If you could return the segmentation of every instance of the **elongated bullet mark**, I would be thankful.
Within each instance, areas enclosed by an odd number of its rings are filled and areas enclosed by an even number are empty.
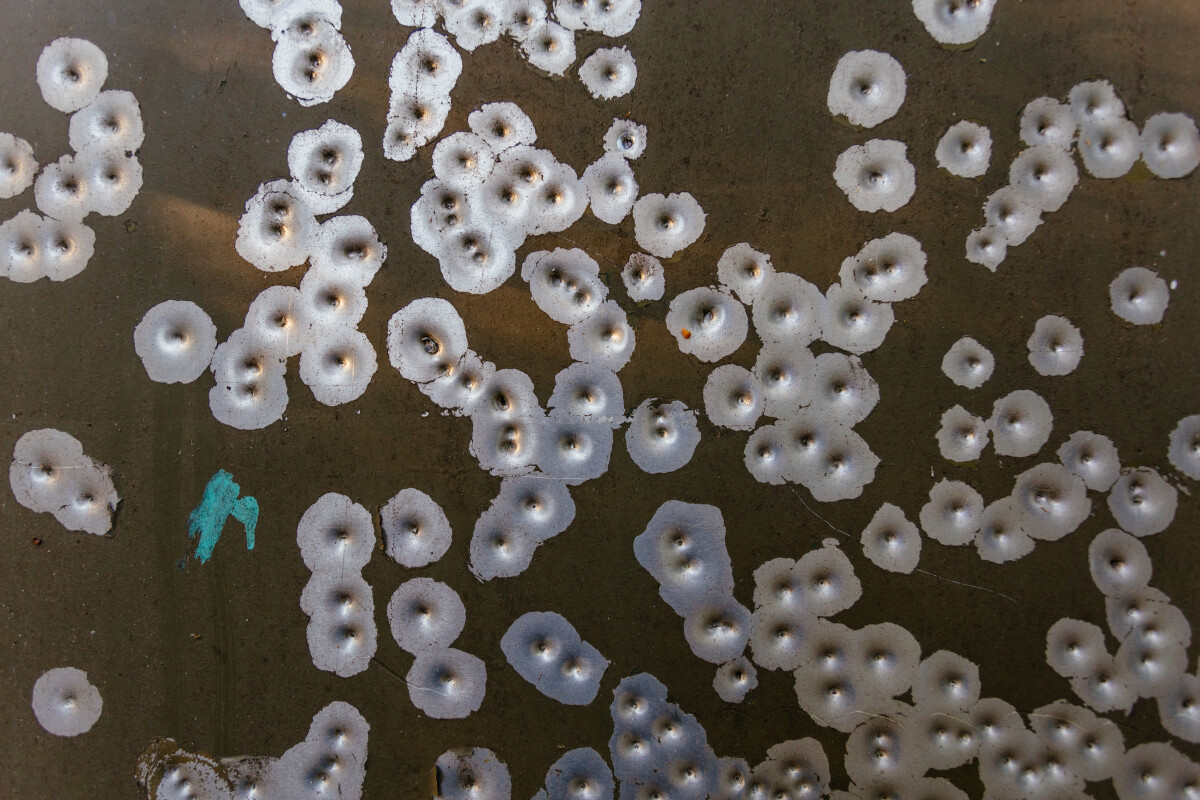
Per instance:
[[[189,540],[199,536],[195,556],[203,564],[209,560],[218,541],[228,517],[232,516],[244,525],[248,550],[253,550],[255,543],[255,529],[259,512],[257,500],[251,496],[239,497],[240,488],[229,472],[221,469],[208,482],[202,499],[189,516],[188,525]]]

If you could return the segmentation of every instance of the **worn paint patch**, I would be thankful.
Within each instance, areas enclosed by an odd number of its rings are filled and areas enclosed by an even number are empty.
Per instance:
[[[206,486],[202,500],[189,515],[188,526],[189,540],[200,536],[194,556],[203,564],[209,560],[220,537],[228,517],[232,516],[244,525],[248,550],[253,550],[255,543],[255,529],[259,512],[257,500],[252,496],[240,497],[240,487],[229,472],[221,469],[211,478]]]

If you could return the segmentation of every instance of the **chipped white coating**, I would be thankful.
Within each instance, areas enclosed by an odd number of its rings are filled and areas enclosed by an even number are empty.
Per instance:
[[[355,63],[349,47],[337,27],[325,18],[317,16],[291,25],[278,34],[272,60],[272,69],[276,82],[302,106],[310,106],[331,101],[335,93],[344,87],[352,75]]]
[[[701,436],[696,420],[696,414],[680,401],[659,403],[655,397],[642,402],[633,413],[625,435],[626,448],[634,463],[644,472],[655,474],[675,471],[686,465],[690,461]]]
[[[879,459],[859,434],[820,412],[805,408],[783,424],[785,452],[788,460],[787,480],[804,485],[818,502],[831,502],[859,497],[866,485],[873,481]]]
[[[590,422],[600,422],[615,428],[623,425],[625,408],[622,388],[619,377],[611,370],[599,365],[575,362],[555,375],[555,387],[546,405],[551,416],[568,415]]]
[[[113,513],[120,501],[113,484],[110,468],[85,455],[81,443],[70,435],[58,430],[46,428],[26,432],[16,441],[9,476],[13,495],[20,504],[34,511],[51,513],[67,530],[103,535],[111,530]]]
[[[972,414],[959,404],[943,412],[936,438],[942,457],[955,462],[970,462],[978,459],[987,445],[989,436],[988,425],[983,419]]]
[[[1094,177],[1108,179],[1121,177],[1128,173],[1140,156],[1142,145],[1137,125],[1122,117],[1108,117],[1081,123],[1079,131],[1077,147],[1086,170]]]
[[[502,33],[504,24],[503,13],[504,5],[490,0],[456,0],[452,2],[443,2],[441,6],[443,17],[443,23],[448,33],[454,36],[458,46],[469,52],[483,45],[496,41]]]
[[[118,147],[96,147],[87,149],[77,155],[76,162],[87,185],[88,210],[104,216],[118,216],[127,210],[142,188],[143,180],[142,166],[137,158],[126,154],[124,150]]]
[[[1110,597],[1118,597],[1130,594],[1148,586],[1152,575],[1152,566],[1149,554],[1144,545],[1137,539],[1124,531],[1113,528],[1096,535],[1089,546],[1088,553],[1089,567],[1093,581],[1103,594]]]
[[[46,277],[53,281],[63,281],[83,272],[94,253],[96,233],[79,221],[62,221],[38,215],[25,209],[12,218],[0,224],[0,276],[19,283],[27,283]]]
[[[393,94],[390,98],[383,140],[384,157],[396,161],[407,161],[414,157],[417,150],[436,138],[445,125],[451,106],[450,95],[434,95],[423,97],[407,94]]]
[[[529,612],[514,620],[502,638],[500,645],[507,661],[519,675],[548,697],[566,705],[587,705],[596,697],[603,674],[610,664],[593,645],[582,640],[575,628],[566,618],[554,612]]]
[[[907,574],[912,572],[920,561],[921,539],[918,528],[904,516],[902,509],[890,503],[884,503],[863,530],[861,536],[864,555],[879,567],[888,571]]]
[[[1047,315],[1039,319],[1035,324],[1034,330],[1026,344],[1029,362],[1039,374],[1046,376],[1064,376],[1074,371],[1082,359],[1084,352],[1084,344],[1082,334],[1067,318],[1055,315]]]
[[[824,313],[820,337],[829,344],[855,354],[861,354],[875,349],[882,345],[896,317],[891,304],[871,301],[856,284],[842,282],[831,285],[825,294]]]
[[[821,336],[826,299],[817,287],[800,276],[789,273],[773,271],[767,275],[758,290],[752,306],[752,318],[755,330],[764,346],[788,344],[807,344]]]
[[[457,592],[446,584],[429,578],[413,578],[400,585],[393,594],[387,606],[387,613],[392,635],[399,647],[415,655],[427,649],[448,647],[457,639],[465,624],[466,610]]]
[[[764,347],[759,351],[753,372],[763,387],[765,415],[778,419],[790,419],[803,407],[810,405],[815,398],[816,361],[811,351],[805,346],[797,344]]]
[[[252,377],[243,377],[225,380],[218,378],[216,384],[209,392],[209,405],[215,419],[228,426],[243,430],[255,430],[263,428],[281,419],[287,405],[288,396],[282,359],[273,358],[262,363],[263,369]]]
[[[1040,450],[1049,438],[1053,423],[1053,416],[1049,405],[1041,396],[1030,390],[1016,390],[995,401],[992,415],[988,422],[997,455],[1020,457],[1032,455]]]
[[[151,380],[163,383],[191,383],[207,370],[217,345],[215,324],[204,310],[191,301],[169,300],[160,303],[148,310],[134,330],[135,350]]]
[[[427,494],[415,488],[406,488],[394,495],[380,510],[380,522],[385,542],[385,552],[398,563],[409,568],[419,568],[439,560],[449,548],[452,538],[451,526],[441,506]]]
[[[536,131],[531,120],[517,104],[505,101],[484,104],[468,115],[468,123],[470,130],[485,140],[497,155],[519,145],[532,145],[537,139]]]
[[[331,119],[318,128],[299,132],[291,140],[287,156],[290,173],[293,179],[292,192],[298,192],[315,214],[334,213],[352,198],[353,185],[361,168],[364,156],[361,136],[354,128]]]
[[[392,95],[408,96],[426,100],[450,95],[462,71],[462,59],[458,52],[443,35],[428,28],[422,28],[412,32],[403,46],[392,61],[388,82]]]
[[[980,528],[975,540],[976,547],[981,559],[992,563],[1001,564],[1022,558],[1032,552],[1036,543],[1024,528],[1024,514],[1018,501],[1012,497],[1004,497],[986,506],[980,519]]]
[[[313,664],[318,669],[333,673],[343,678],[352,676],[366,670],[377,649],[377,631],[374,619],[374,601],[370,587],[357,571],[315,571],[301,594],[300,603],[302,611],[310,617],[306,632],[306,636]]]
[[[346,325],[323,329],[316,341],[306,347],[300,357],[299,377],[312,391],[318,402],[330,406],[341,405],[358,399],[366,390],[377,369],[376,353],[367,336],[362,332]]]
[[[420,383],[430,382],[442,375],[445,364],[457,364],[467,351],[467,336],[462,318],[451,303],[441,298],[422,298],[413,301],[395,313],[389,320],[387,346],[390,364],[406,379]]]
[[[529,63],[536,68],[553,76],[562,76],[576,59],[576,49],[574,35],[560,24],[550,20],[545,20],[533,25],[520,44],[521,51]]]
[[[1104,633],[1099,627],[1089,622],[1068,618],[1061,618],[1048,629],[1046,637],[1046,663],[1059,675],[1070,678],[1085,676],[1092,673],[1102,663],[1107,655]]]
[[[302,200],[290,191],[290,181],[275,181],[260,185],[255,195],[245,203],[245,212],[240,219],[235,247],[239,255],[258,269],[267,272],[278,272],[303,263],[308,257],[311,238],[317,229],[317,224],[312,212]]]
[[[1106,80],[1091,80],[1078,83],[1070,89],[1068,95],[1068,104],[1077,124],[1081,126],[1087,123],[1103,120],[1124,117],[1126,109],[1112,84]]]
[[[8,133],[0,132],[0,199],[7,199],[22,193],[33,184],[38,168],[32,146],[25,140]]]
[[[704,362],[716,362],[735,352],[745,341],[748,331],[748,319],[744,307],[725,291],[714,287],[701,287],[681,293],[672,299],[666,319],[667,329],[675,339],[682,353],[692,355]]]
[[[1043,221],[1040,209],[1026,200],[1011,186],[1004,186],[989,195],[983,206],[985,225],[985,229],[999,236],[1007,246],[1018,246],[1024,243]]]
[[[572,359],[604,367],[617,373],[629,362],[636,346],[636,336],[625,311],[615,301],[610,299],[601,304],[596,311],[570,327],[567,332],[569,352]]]
[[[452,648],[432,648],[420,651],[405,678],[412,703],[427,716],[434,719],[458,719],[467,717],[481,706],[486,690],[486,666],[482,660],[471,654]]]
[[[267,354],[276,358],[285,359],[299,354],[311,340],[312,328],[305,312],[306,305],[298,289],[290,286],[276,285],[264,289],[251,303],[246,312],[243,327],[252,339],[260,343]]]
[[[1194,480],[1200,480],[1200,415],[1190,415],[1180,420],[1169,436],[1168,459],[1171,465],[1188,477]]]
[[[608,469],[614,434],[612,425],[607,421],[594,421],[567,414],[554,414],[543,419],[537,438],[534,462],[541,471],[570,485],[576,485],[602,476]]]
[[[1125,468],[1110,490],[1107,502],[1115,520],[1122,529],[1138,537],[1153,535],[1166,529],[1174,518],[1178,504],[1178,491],[1172,486],[1152,467]]]
[[[468,131],[460,131],[442,138],[435,147],[433,153],[433,166],[436,177],[446,186],[459,191],[466,191],[479,186],[489,177],[496,164],[495,154],[490,145],[478,134]]]
[[[62,37],[48,43],[38,57],[36,72],[38,86],[46,103],[58,111],[69,113],[85,107],[97,97],[107,77],[108,69],[107,57],[101,49],[91,42],[83,39]]]
[[[938,166],[955,176],[966,178],[979,178],[988,172],[992,151],[992,137],[989,129],[970,120],[960,120],[949,127],[938,142],[935,151],[935,156]]]
[[[705,227],[706,214],[692,195],[686,192],[667,195],[657,194],[642,195],[635,203],[633,209],[634,235],[639,247],[653,255],[662,258],[669,258],[697,241]]]
[[[730,703],[739,703],[743,701],[746,695],[758,686],[757,672],[748,659],[743,656],[739,656],[719,666],[714,676],[713,685],[714,689],[723,702]]]
[[[661,300],[665,291],[665,271],[661,262],[652,256],[636,252],[631,254],[621,273],[622,280],[631,300],[636,302]]]
[[[906,76],[902,65],[890,54],[873,50],[862,50],[845,53],[839,60],[831,76],[827,97],[827,106],[832,115],[845,117],[853,125],[871,128],[891,118],[899,111],[906,95]]]
[[[995,366],[994,356],[987,348],[971,337],[963,337],[955,342],[948,350],[941,363],[942,372],[955,384],[970,389],[979,388],[990,378]]]
[[[814,376],[814,397],[811,406],[812,410],[848,427],[852,427],[867,418],[880,399],[879,385],[869,373],[858,357],[841,353],[824,353],[816,358]]]
[[[69,144],[77,153],[89,149],[115,149],[132,153],[140,148],[144,140],[144,130],[140,107],[134,94],[123,90],[107,90],[99,93],[88,105],[71,115],[69,126]]]
[[[437,782],[438,797],[448,800],[511,800],[511,780],[507,766],[493,751],[485,748],[460,748],[447,751],[437,758],[434,770]]]
[[[91,194],[93,187],[87,171],[87,165],[83,156],[63,155],[57,162],[46,164],[34,182],[34,198],[38,209],[47,216],[64,221],[80,221],[93,210]]]
[[[907,204],[916,190],[915,169],[907,158],[907,146],[902,141],[873,139],[864,144],[852,146],[838,156],[833,174],[835,182],[855,208],[863,212],[895,211]]]
[[[591,3],[579,0],[554,0],[553,7],[554,16],[558,19],[570,30],[579,30],[594,31],[608,37],[620,37],[630,32],[636,23],[642,7],[642,0],[613,0],[603,3]]]
[[[301,517],[297,529],[297,541],[304,564],[314,573],[337,572],[345,569],[361,570],[370,560],[375,544],[374,522],[368,510],[345,495],[334,493],[326,493],[310,506]]]
[[[984,505],[981,495],[967,483],[943,478],[929,490],[929,500],[922,508],[919,515],[921,527],[928,536],[944,545],[959,546],[971,544],[980,528]]]
[[[599,265],[587,252],[578,248],[557,248],[552,251],[539,250],[529,253],[522,264],[520,277],[529,284],[531,295],[538,307],[555,321],[568,325],[580,322],[594,313],[607,298],[607,288],[599,277]]]
[[[1100,492],[1107,492],[1118,478],[1121,466],[1118,452],[1112,441],[1107,437],[1087,431],[1078,431],[1070,436],[1060,447],[1057,452],[1060,462],[1071,471],[1082,478],[1088,489]]]
[[[979,667],[960,655],[944,650],[939,650],[926,657],[919,666],[912,687],[913,702],[920,707],[950,712],[967,710],[979,700],[981,688]]]
[[[749,243],[744,242],[728,247],[717,262],[717,276],[722,287],[733,294],[745,304],[753,306],[774,270],[770,256],[753,248]]]
[[[912,8],[919,21],[923,24],[929,34],[940,44],[953,46],[968,45],[980,38],[988,28],[995,5],[997,0],[912,0]]]
[[[1109,286],[1109,298],[1113,313],[1127,322],[1137,325],[1149,325],[1161,322],[1169,303],[1169,290],[1166,282],[1156,272],[1144,267],[1130,267],[1120,273]]]
[[[627,159],[632,160],[636,159],[644,153],[648,142],[646,126],[637,123],[629,119],[615,118],[603,137],[604,149],[606,153],[616,153]]]
[[[637,67],[632,54],[624,47],[599,48],[585,59],[579,68],[580,79],[594,98],[602,100],[609,100],[626,95],[633,90],[637,76]]]
[[[1024,514],[1024,528],[1034,539],[1055,541],[1076,530],[1091,514],[1093,507],[1083,480],[1059,463],[1042,463],[1017,475],[1011,495],[1017,500]]]
[[[1066,150],[1073,145],[1078,125],[1069,106],[1051,97],[1040,97],[1029,102],[1022,111],[1019,126],[1021,140],[1028,146],[1048,145]]]
[[[1058,211],[1071,194],[1078,182],[1078,170],[1072,157],[1068,152],[1053,145],[1043,144],[1023,150],[1010,165],[1009,181],[1021,198],[1044,212]]]
[[[637,197],[639,188],[628,160],[622,154],[609,152],[602,156],[586,168],[582,177],[591,210],[596,217],[607,224],[614,225],[618,224],[631,212]]]
[[[1140,143],[1142,160],[1153,174],[1164,179],[1182,178],[1193,172],[1200,163],[1200,131],[1191,117],[1180,113],[1159,113],[1148,118],[1143,126]]]
[[[310,241],[310,260],[312,268],[321,270],[359,287],[365,287],[371,283],[387,256],[387,248],[381,241],[372,224],[364,217],[356,215],[343,215],[328,218],[318,226]]]
[[[863,247],[858,254],[843,261],[839,276],[842,283],[854,283],[867,299],[874,301],[891,302],[906,300],[915,296],[928,281],[925,270],[927,258],[919,241],[906,234],[895,232],[883,237],[870,240]]]
[[[763,395],[761,383],[751,372],[737,365],[725,365],[717,368],[708,375],[703,391],[703,396],[706,414],[712,424],[735,430],[749,431],[753,429],[763,411]]]
[[[1002,230],[992,225],[986,225],[972,231],[968,236],[965,243],[965,257],[969,261],[980,265],[994,273],[1005,259],[1007,254],[1007,241]]]
[[[32,693],[32,709],[39,723],[46,731],[57,736],[72,737],[88,732],[95,725],[102,713],[103,701],[97,688],[88,681],[87,672],[71,667],[62,667],[49,670],[41,675],[34,685]]]

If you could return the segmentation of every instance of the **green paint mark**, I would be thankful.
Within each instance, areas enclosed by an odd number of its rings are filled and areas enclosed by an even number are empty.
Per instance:
[[[195,554],[200,563],[206,563],[211,557],[227,519],[232,516],[244,525],[248,550],[253,550],[255,543],[255,528],[260,510],[254,497],[239,497],[240,489],[230,473],[221,469],[210,480],[205,488],[203,498],[188,517],[188,539],[199,538]]]

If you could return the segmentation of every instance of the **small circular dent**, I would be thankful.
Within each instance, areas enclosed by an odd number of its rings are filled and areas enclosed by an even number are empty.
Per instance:
[[[1155,271],[1142,267],[1130,267],[1119,274],[1110,284],[1109,295],[1113,313],[1122,319],[1134,325],[1149,325],[1161,322],[1169,302],[1169,291],[1167,283]]]
[[[719,697],[726,703],[739,703],[743,701],[748,693],[758,686],[757,671],[747,658],[739,656],[718,667],[713,680],[713,686]]]
[[[1149,466],[1123,470],[1110,491],[1108,498],[1108,506],[1119,526],[1135,536],[1144,537],[1158,533],[1166,529],[1174,519],[1178,503],[1178,491],[1172,486],[1155,470]]]
[[[582,63],[579,69],[580,79],[595,99],[607,100],[624,96],[634,89],[637,76],[637,68],[632,54],[624,47],[598,48]]]
[[[32,697],[32,708],[39,723],[46,731],[57,736],[68,737],[78,736],[91,730],[101,716],[103,703],[98,689],[88,682],[87,672],[71,667],[63,667],[49,670],[39,677],[33,688]]]
[[[63,37],[51,41],[40,53],[36,68],[37,82],[46,103],[56,110],[66,113],[77,111],[93,101],[99,93],[107,77],[108,67],[107,57],[101,49],[89,41],[83,39]]]
[[[838,156],[834,172],[835,182],[855,208],[863,212],[895,211],[907,204],[914,194],[916,187],[915,169],[907,157],[907,146],[902,141],[874,139],[860,145],[853,145]]]
[[[935,155],[938,165],[952,175],[967,178],[977,178],[983,176],[989,168],[992,151],[992,138],[989,128],[967,120],[961,120],[948,128],[936,146]]]
[[[135,328],[134,335],[135,350],[151,380],[163,383],[188,383],[200,377],[210,364],[217,346],[215,325],[204,310],[190,301],[167,300],[149,309]]]
[[[852,125],[871,128],[893,117],[904,102],[906,91],[906,76],[902,65],[889,54],[872,50],[850,51],[840,58],[831,76],[826,105],[833,116],[845,116]]]

